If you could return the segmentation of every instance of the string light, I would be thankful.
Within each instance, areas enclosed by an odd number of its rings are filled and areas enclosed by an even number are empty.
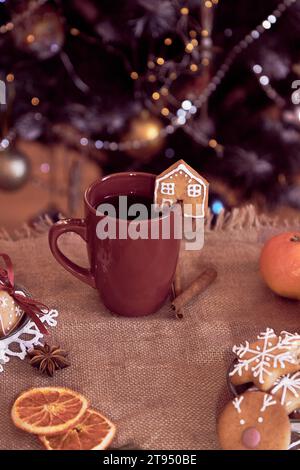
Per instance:
[[[138,73],[136,71],[132,71],[130,74],[130,76],[133,80],[137,80],[139,77]]]
[[[194,47],[192,43],[188,43],[185,48],[186,52],[191,53],[193,51]]]
[[[163,58],[162,57],[158,57],[156,61],[158,65],[163,65],[165,62]]]
[[[205,7],[208,8],[212,8],[213,6],[212,1],[208,0],[206,1],[205,2]]]
[[[264,74],[262,66],[258,64],[255,64],[252,68],[253,71],[258,80],[259,83],[262,87],[267,96],[276,103],[279,108],[281,108],[285,106],[285,101],[272,86],[271,86],[269,77],[265,74]]]
[[[201,61],[201,62],[203,66],[207,66],[211,63],[210,62],[208,58],[203,58]]]
[[[80,144],[83,146],[87,146],[89,143],[88,139],[84,137],[83,136],[80,140]]]
[[[164,44],[168,46],[172,45],[172,41],[173,42],[171,38],[165,38],[164,43]]]
[[[156,101],[160,99],[160,94],[158,92],[154,92],[152,95],[152,99]]]
[[[262,32],[258,31],[259,26],[244,37],[231,51],[224,62],[203,92],[195,99],[188,111],[180,107],[184,113],[179,115],[173,113],[167,108],[170,113],[166,116],[171,122],[167,126],[162,128],[159,132],[156,128],[157,137],[160,136],[164,137],[175,132],[176,128],[185,124],[188,119],[199,111],[219,85],[225,76],[236,57],[247,47],[260,37],[263,32],[269,30],[264,28],[260,25]],[[122,142],[120,143],[107,141],[97,140],[93,143],[90,139],[88,144],[93,146],[97,149],[122,150],[130,148],[134,148],[134,142]],[[268,17],[268,21],[273,25],[286,9],[292,5],[297,0],[284,0]],[[217,151],[224,149],[215,139],[209,139],[206,144]],[[149,144],[149,140],[145,139],[138,142],[140,148]],[[159,92],[155,92],[151,95],[154,100],[158,100],[160,96]],[[169,76],[170,80],[175,80],[177,76],[176,72],[172,72]],[[196,71],[197,64],[190,64],[190,71]],[[148,68],[155,68],[154,62],[148,61]],[[200,34],[204,37],[208,35],[208,30],[203,30]],[[192,130],[186,125],[187,132],[192,133]],[[190,37],[193,37],[194,32],[190,31]],[[270,19],[273,15],[276,19],[276,21]],[[220,201],[215,201],[219,204],[224,204]],[[174,99],[170,95],[170,99]],[[218,3],[216,1],[212,3]]]
[[[197,36],[197,32],[195,30],[191,30],[190,32],[189,30],[189,34],[191,38],[196,38]]]
[[[189,13],[189,9],[186,7],[182,7],[180,11],[181,14],[184,15],[188,15]]]
[[[210,139],[212,140],[209,140],[208,144],[211,148],[215,149],[218,145],[218,142],[214,139]]]
[[[35,40],[35,36],[33,34],[29,34],[28,36],[27,34],[26,41],[29,45],[30,44],[34,42]]]
[[[31,104],[34,106],[38,106],[40,102],[40,101],[38,97],[33,97],[31,100]]]
[[[163,109],[162,107],[161,114],[166,117],[168,116],[170,112],[168,108],[164,107]]]
[[[215,200],[212,204],[211,208],[213,213],[216,215],[219,215],[224,209],[224,205],[222,201],[220,200]]]
[[[73,27],[70,29],[70,34],[74,36],[76,36],[80,35],[80,32],[77,28]]]
[[[169,92],[168,88],[164,87],[163,86],[160,90],[161,95],[163,96],[167,96],[169,93]]]
[[[155,82],[156,80],[156,76],[154,74],[150,74],[148,77],[148,81],[151,82]]]
[[[14,74],[12,73],[8,73],[10,74],[7,74],[6,78],[7,82],[13,82],[14,80]]]

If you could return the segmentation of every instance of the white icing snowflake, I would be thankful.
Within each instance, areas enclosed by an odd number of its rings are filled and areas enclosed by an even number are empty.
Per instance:
[[[287,392],[291,392],[294,396],[296,398],[300,397],[299,396],[300,388],[300,372],[296,372],[295,374],[289,374],[285,376],[281,377],[275,381],[274,386],[274,387],[271,392],[272,394],[276,394],[277,392],[282,391],[281,400],[281,404],[284,405],[284,404],[289,405],[291,404],[291,401],[286,401],[287,397]]]
[[[8,307],[8,298],[6,297],[1,297],[0,300],[0,307],[4,308],[7,307]]]
[[[22,360],[25,358],[28,350],[33,348],[33,346],[42,344],[41,342],[43,335],[34,322],[30,320],[20,330],[8,337],[0,340],[0,373],[4,371],[3,365],[9,361],[11,356],[15,356]],[[57,321],[58,311],[53,309],[49,310],[43,310],[43,314],[40,318],[41,322],[49,326],[54,327],[57,325]]]
[[[273,345],[271,340],[277,337],[273,329],[267,328],[266,331],[257,336],[257,339],[263,340],[262,346],[256,346],[254,350],[247,340],[244,345],[242,345],[233,347],[233,351],[238,357],[238,361],[229,375],[232,376],[236,374],[240,376],[246,371],[251,370],[255,378],[258,377],[259,383],[263,384],[266,375],[272,375],[270,369],[279,367],[285,368],[285,363],[290,363],[292,364],[296,362],[295,356],[292,351],[295,347],[294,343],[300,341],[300,337],[297,333],[293,334],[285,332],[282,332],[275,344]],[[252,354],[247,360],[242,358],[248,353]]]
[[[21,316],[23,314],[23,310],[17,305],[15,308],[15,313],[17,317]]]

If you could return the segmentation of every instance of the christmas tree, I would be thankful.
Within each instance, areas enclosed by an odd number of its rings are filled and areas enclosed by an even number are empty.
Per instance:
[[[57,143],[80,152],[83,161],[95,161],[104,173],[131,169],[159,173],[181,157],[210,180],[212,188],[210,206],[215,213],[250,200],[262,208],[282,204],[299,207],[300,203],[299,81],[300,75],[299,48],[300,0],[238,0],[135,0],[95,1],[0,0],[0,79],[5,92],[6,104],[1,105],[2,138],[0,152],[0,187],[1,191],[18,190],[33,179],[37,183],[43,173],[59,171],[45,161],[40,167],[41,175],[32,176],[28,158],[17,149],[18,140],[40,142],[48,148]],[[78,162],[69,168],[65,185],[71,208],[76,202],[76,189],[81,167]],[[56,191],[59,184],[53,176],[49,184],[50,190]]]

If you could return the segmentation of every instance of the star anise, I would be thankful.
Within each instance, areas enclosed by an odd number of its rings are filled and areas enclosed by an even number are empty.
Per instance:
[[[51,377],[53,376],[55,371],[62,369],[70,365],[69,361],[66,359],[68,355],[66,351],[62,349],[58,346],[51,346],[46,343],[42,346],[37,345],[29,351],[28,350],[28,355],[30,359],[30,363],[33,367],[37,368],[40,372],[46,374]]]

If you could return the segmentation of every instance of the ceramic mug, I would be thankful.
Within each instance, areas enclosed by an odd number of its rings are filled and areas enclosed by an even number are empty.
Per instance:
[[[105,215],[98,215],[96,208],[104,201],[106,196],[133,195],[152,200],[154,195],[155,175],[146,173],[132,172],[127,172],[109,175],[91,185],[86,191],[84,197],[85,219],[70,219],[59,221],[51,227],[49,235],[50,248],[57,261],[68,271],[80,280],[97,289],[106,307],[111,311],[120,315],[133,317],[146,315],[156,312],[163,303],[170,292],[178,257],[180,245],[180,240],[176,239],[172,225],[174,221],[174,215],[171,211],[161,217],[139,221],[140,224],[146,224],[150,234],[150,223],[157,224],[159,238],[135,239],[128,238],[100,239],[97,235],[97,224]],[[90,265],[89,269],[79,266],[65,256],[58,246],[58,239],[65,232],[76,232],[86,243]],[[163,220],[171,225],[170,236],[167,240],[162,237],[162,224]],[[123,220],[116,217],[114,221],[118,230],[120,225],[136,223],[135,221]]]

